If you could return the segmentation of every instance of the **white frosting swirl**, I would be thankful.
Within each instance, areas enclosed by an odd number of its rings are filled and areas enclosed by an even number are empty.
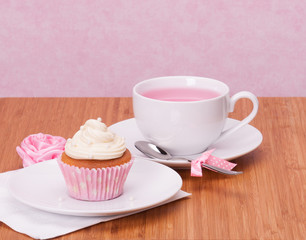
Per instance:
[[[91,119],[87,120],[85,124],[81,126],[79,131],[74,135],[72,139],[68,139],[65,146],[65,153],[70,157],[76,159],[86,159],[103,160],[107,160],[117,158],[122,156],[126,149],[124,138],[120,137],[108,130],[107,126],[101,122],[101,118],[98,118],[98,120]]]

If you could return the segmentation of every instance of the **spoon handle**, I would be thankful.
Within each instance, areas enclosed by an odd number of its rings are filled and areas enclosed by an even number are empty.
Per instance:
[[[214,171],[224,174],[231,175],[238,175],[244,173],[241,171],[233,171],[224,169],[210,165],[206,164],[203,163],[202,165],[203,167],[208,169]]]
[[[228,175],[238,175],[244,173],[240,171],[234,171],[226,170],[221,168],[206,164],[203,163],[202,166],[207,169],[220,173]],[[163,159],[151,158],[145,157],[137,155],[134,155],[135,157],[140,158],[146,160],[152,160],[156,159],[157,160],[161,160]],[[175,158],[171,160],[182,160],[190,162],[192,161],[189,159],[183,158],[179,158],[175,157]],[[163,160],[164,161],[172,161],[170,160]]]
[[[202,166],[207,169],[217,172],[224,174],[231,175],[238,175],[244,173],[240,171],[238,172],[239,171],[234,171],[228,170],[214,166],[207,164],[203,163]],[[176,157],[173,159],[171,160],[184,160],[189,162],[193,161],[192,160],[182,157]]]

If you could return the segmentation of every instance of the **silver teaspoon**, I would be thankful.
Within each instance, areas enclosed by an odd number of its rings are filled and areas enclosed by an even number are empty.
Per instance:
[[[158,146],[152,143],[145,141],[138,141],[133,145],[141,152],[147,156],[154,159],[169,160],[184,160],[190,162],[193,160],[181,157],[174,157],[169,153],[165,150]],[[206,168],[223,174],[232,175],[238,175],[243,173],[244,172],[232,171],[227,170],[217,167],[213,166],[203,163],[202,165]]]

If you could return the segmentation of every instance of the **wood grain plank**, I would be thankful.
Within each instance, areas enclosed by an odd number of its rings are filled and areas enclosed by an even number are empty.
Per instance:
[[[261,146],[254,151],[234,160],[238,165],[235,169],[244,171],[243,175],[232,177],[221,175],[205,170],[203,178],[191,178],[189,170],[177,170],[183,180],[182,190],[193,193],[190,198],[185,199],[124,218],[92,226],[58,238],[57,239],[185,239],[304,239],[306,231],[305,193],[306,185],[306,98],[259,98],[260,106],[258,114],[251,124],[261,131],[264,138]],[[63,136],[67,138],[72,136],[87,119],[100,117],[108,125],[133,117],[132,98],[1,98],[0,103],[0,172],[22,168],[22,163],[15,149],[25,137],[31,134],[40,132]],[[251,103],[247,100],[240,100],[230,118],[243,119],[251,110]],[[0,222],[0,239],[31,239],[14,231]]]

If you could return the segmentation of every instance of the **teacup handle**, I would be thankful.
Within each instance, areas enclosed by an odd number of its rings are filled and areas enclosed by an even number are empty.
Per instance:
[[[233,112],[234,110],[235,104],[237,101],[238,100],[242,98],[247,98],[251,100],[253,104],[253,109],[251,113],[238,124],[222,132],[220,136],[216,141],[216,142],[228,136],[236,131],[253,120],[253,119],[256,115],[258,111],[259,102],[256,96],[250,92],[246,91],[241,91],[232,96],[230,100],[229,107],[229,112]]]

